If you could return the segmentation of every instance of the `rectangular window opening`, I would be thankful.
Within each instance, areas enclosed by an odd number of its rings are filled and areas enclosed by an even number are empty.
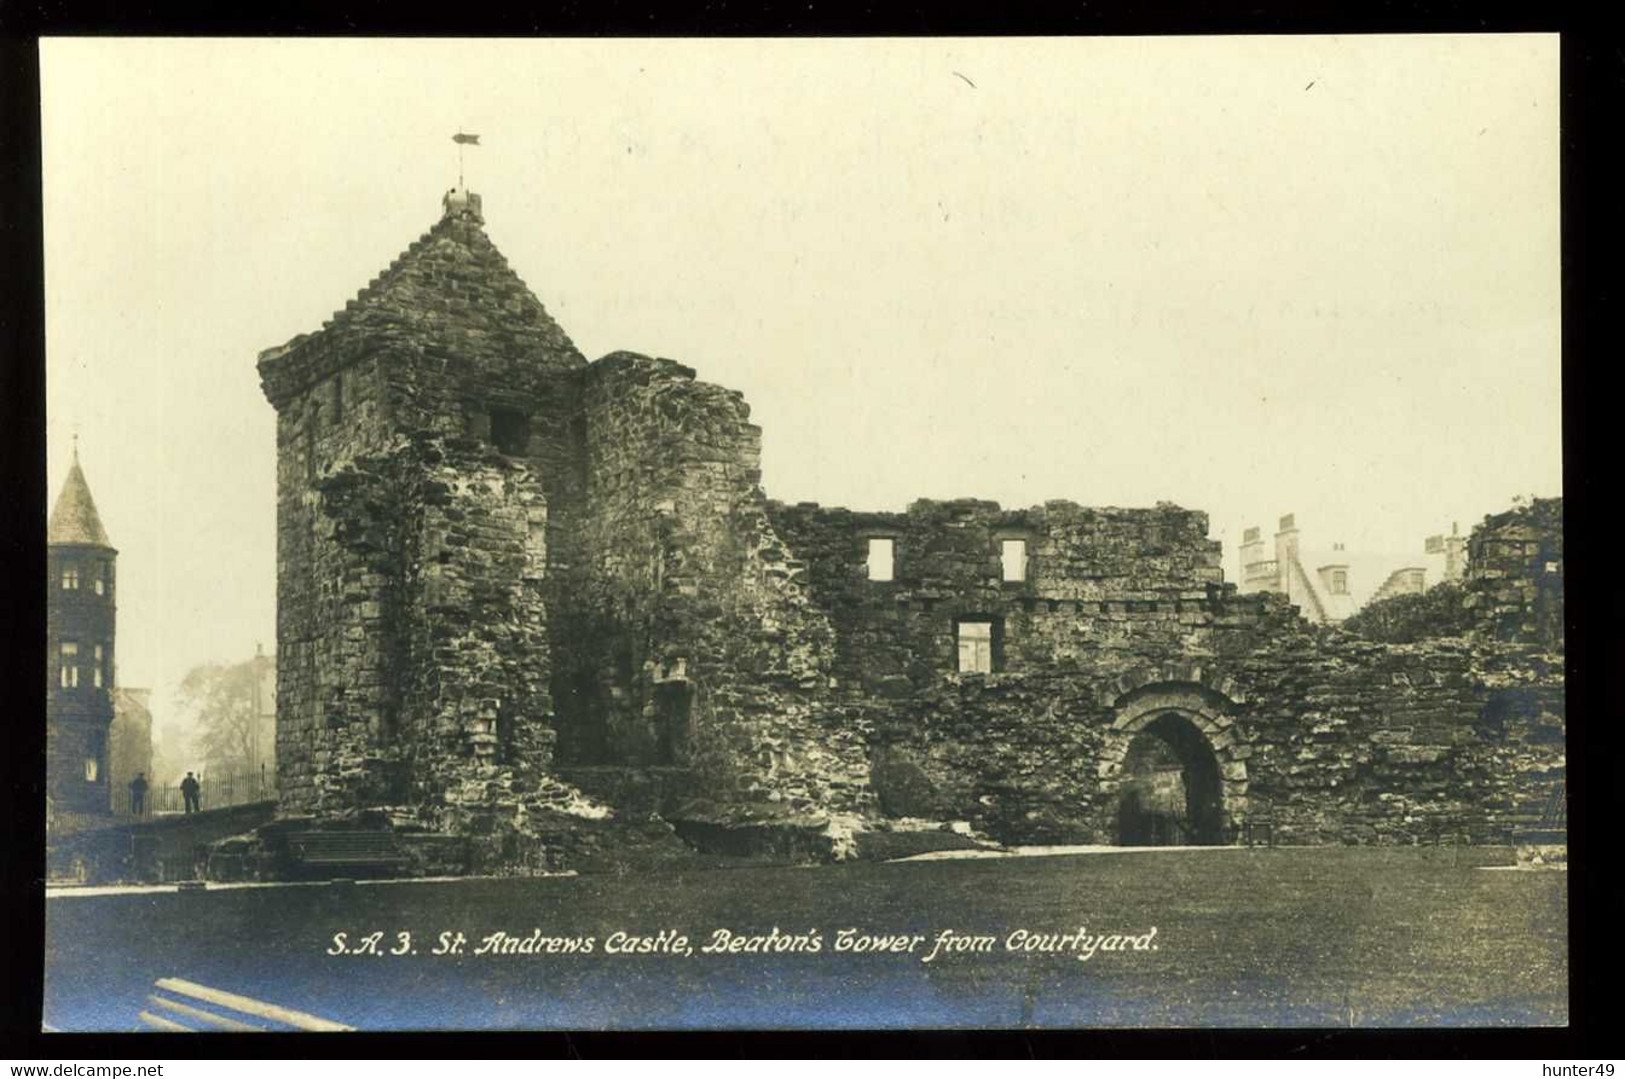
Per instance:
[[[1024,582],[1027,578],[1027,544],[1025,539],[1003,539],[1001,543],[1002,569],[1002,579],[1006,582]]]
[[[60,684],[62,688],[77,688],[79,679],[78,656],[78,646],[76,642],[63,641],[60,646]]]
[[[92,731],[87,748],[87,754],[84,760],[84,773],[86,782],[95,782],[100,778],[102,760],[106,747],[104,731]]]
[[[105,652],[103,644],[96,644],[94,650],[93,685],[97,688],[102,688],[104,684],[104,674]]]
[[[79,568],[77,563],[70,562],[63,565],[62,576],[62,588],[66,590],[77,590],[79,586]]]
[[[957,624],[958,652],[958,668],[961,673],[980,673],[987,674],[993,672],[993,625],[991,621],[962,621]]]
[[[892,538],[876,537],[868,539],[867,564],[868,579],[875,581],[892,581],[894,577],[895,542]]]
[[[490,414],[491,441],[502,454],[509,456],[524,455],[529,439],[529,420],[525,414],[515,409],[493,408]]]
[[[107,563],[103,562],[98,565],[94,581],[94,590],[97,595],[105,595],[107,591],[108,581],[108,567]]]

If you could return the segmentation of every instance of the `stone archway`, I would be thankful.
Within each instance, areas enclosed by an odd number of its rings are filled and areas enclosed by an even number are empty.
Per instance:
[[[1101,793],[1113,810],[1111,834],[1118,845],[1215,845],[1229,842],[1247,807],[1247,749],[1239,742],[1232,717],[1242,698],[1231,683],[1192,669],[1175,671],[1159,670],[1122,680],[1109,690],[1109,703],[1116,713],[1100,763]]]
[[[1156,716],[1130,740],[1123,762],[1117,814],[1117,841],[1123,846],[1218,845],[1225,837],[1221,771],[1215,752],[1195,724],[1181,712],[1167,711]]]

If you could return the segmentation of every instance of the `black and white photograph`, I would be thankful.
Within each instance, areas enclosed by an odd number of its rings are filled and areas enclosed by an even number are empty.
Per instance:
[[[39,44],[45,343],[46,712],[43,1030],[70,1032],[1562,1028],[1570,1023],[1559,56],[1556,33],[1133,37],[541,38],[46,37]]]

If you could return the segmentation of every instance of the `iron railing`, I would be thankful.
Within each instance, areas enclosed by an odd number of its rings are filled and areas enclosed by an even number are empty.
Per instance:
[[[209,773],[199,777],[199,809],[208,810],[274,799],[276,795],[275,775],[266,769],[257,772]],[[159,786],[150,786],[146,793],[146,816],[184,813],[186,806],[178,780]],[[128,814],[130,791],[118,792],[127,802],[121,809]]]

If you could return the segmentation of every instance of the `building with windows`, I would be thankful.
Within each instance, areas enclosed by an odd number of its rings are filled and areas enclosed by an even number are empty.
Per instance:
[[[75,450],[72,465],[48,522],[47,635],[47,790],[55,826],[71,827],[87,818],[103,819],[112,813],[109,746],[114,714],[114,661],[117,551],[110,545]]]
[[[1427,537],[1421,555],[1348,551],[1342,543],[1333,542],[1328,549],[1302,546],[1294,515],[1281,516],[1272,548],[1266,549],[1259,527],[1245,529],[1239,551],[1239,588],[1242,593],[1270,592],[1285,596],[1313,624],[1339,623],[1370,603],[1400,595],[1421,593],[1436,582],[1461,580],[1464,572],[1466,540],[1453,525],[1452,534]]]

